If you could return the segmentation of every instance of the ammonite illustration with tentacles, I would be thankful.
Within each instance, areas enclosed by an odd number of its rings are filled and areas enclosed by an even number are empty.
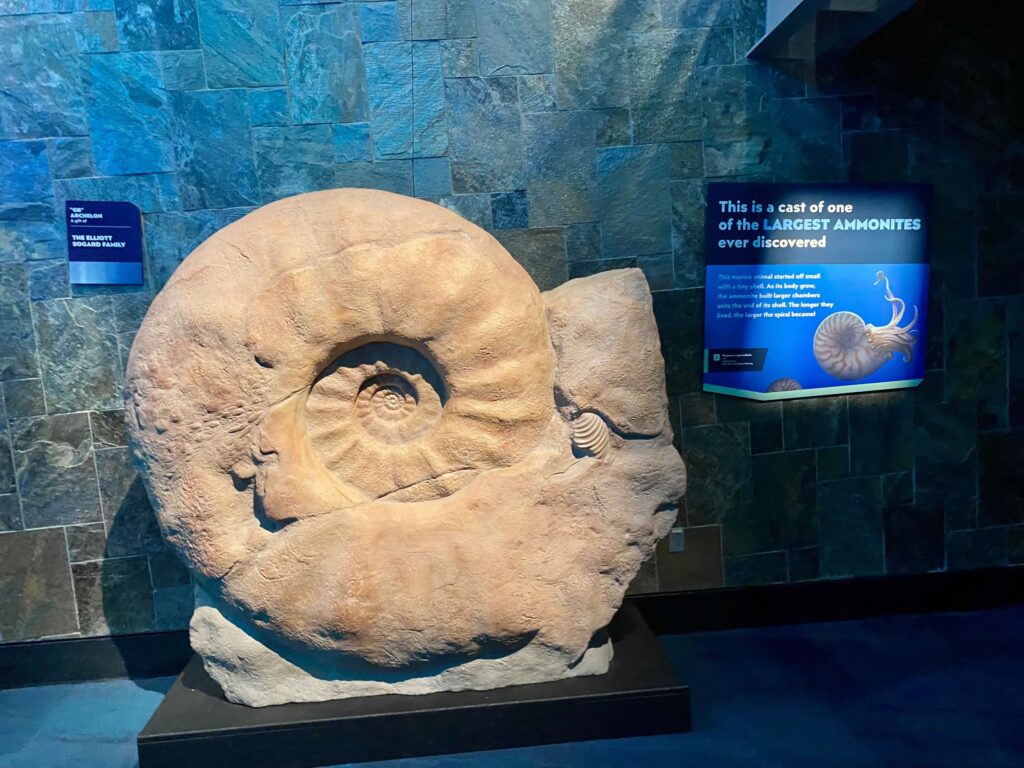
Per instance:
[[[622,270],[571,281],[542,295],[521,266],[486,232],[432,203],[370,190],[330,190],[286,199],[260,208],[212,236],[186,259],[154,301],[133,345],[125,381],[130,441],[166,538],[193,573],[198,588],[191,643],[230,699],[255,706],[376,694],[488,688],[606,671],[612,649],[602,634],[641,564],[671,525],[686,484],[683,464],[672,444],[661,354],[647,285],[639,270]]]
[[[885,282],[885,299],[892,305],[892,319],[882,327],[868,324],[857,314],[847,311],[836,312],[826,317],[819,326],[814,336],[813,345],[814,354],[819,364],[827,373],[840,379],[853,380],[864,378],[875,372],[891,359],[894,353],[902,355],[904,362],[911,362],[918,333],[913,330],[918,320],[918,309],[914,306],[914,317],[907,326],[899,326],[905,311],[905,302],[893,294],[888,279],[882,271],[877,271],[875,285]]]

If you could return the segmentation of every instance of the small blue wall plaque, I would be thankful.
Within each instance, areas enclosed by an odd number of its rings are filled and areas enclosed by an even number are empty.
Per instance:
[[[141,219],[139,210],[133,203],[105,201],[70,201],[65,204],[67,228],[70,283],[84,285],[142,285],[143,279]]]

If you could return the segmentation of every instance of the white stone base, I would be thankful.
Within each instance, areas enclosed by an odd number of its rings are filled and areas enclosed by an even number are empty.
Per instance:
[[[535,642],[503,657],[491,659],[475,659],[428,676],[414,677],[392,682],[354,676],[351,670],[338,668],[318,677],[286,659],[256,639],[224,615],[205,591],[196,588],[196,607],[190,626],[191,645],[203,660],[206,671],[221,687],[229,701],[255,707],[298,702],[310,702],[385,694],[424,694],[444,691],[485,690],[515,685],[552,681],[572,677],[605,674],[613,654],[612,641],[588,649],[573,667],[567,667],[563,656]]]

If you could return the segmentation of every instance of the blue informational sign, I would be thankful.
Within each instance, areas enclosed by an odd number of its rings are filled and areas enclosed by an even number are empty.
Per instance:
[[[706,266],[704,390],[759,400],[769,400],[914,387],[923,380],[928,287],[928,221],[931,188],[923,185],[851,185],[710,183],[708,189],[705,241]]]
[[[66,215],[70,280],[71,284],[100,285],[142,285],[143,279],[141,216],[138,207],[127,202],[91,201],[67,201],[65,207]]]

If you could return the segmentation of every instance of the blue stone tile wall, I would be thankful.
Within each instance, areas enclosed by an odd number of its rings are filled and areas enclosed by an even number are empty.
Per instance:
[[[685,529],[685,552],[658,551],[632,586],[637,591],[688,589],[1024,563],[1024,261],[1024,142],[1011,126],[1023,123],[1013,29],[926,1],[856,52],[844,69],[754,63],[744,56],[763,28],[764,0],[369,0],[360,3],[272,0],[7,0],[0,10],[0,641],[184,628],[191,607],[189,576],[164,547],[141,482],[129,461],[119,400],[126,355],[151,299],[186,255],[213,232],[264,203],[292,194],[340,186],[370,186],[434,200],[493,232],[544,289],[604,270],[635,265],[648,276],[661,332],[673,424],[692,479],[677,523]],[[928,380],[917,390],[765,405],[701,393],[704,198],[708,179],[803,181],[925,181],[937,186]],[[147,284],[141,288],[71,287],[64,256],[63,201],[74,198],[134,201],[144,213]]]

